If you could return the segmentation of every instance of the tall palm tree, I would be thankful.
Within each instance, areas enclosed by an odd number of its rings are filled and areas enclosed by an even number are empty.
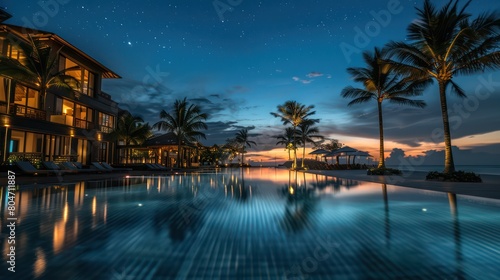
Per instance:
[[[241,164],[243,167],[244,161],[244,153],[246,153],[246,147],[252,147],[252,145],[256,146],[257,145],[256,142],[247,139],[249,138],[248,131],[247,129],[242,129],[238,131],[235,138],[236,142],[241,145]]]
[[[314,105],[306,106],[295,101],[287,101],[283,104],[277,106],[277,112],[271,112],[272,116],[280,118],[284,125],[291,124],[293,129],[293,147],[297,147],[297,136],[296,138],[297,130],[297,126],[301,124],[305,120],[316,113],[312,110],[314,109]],[[292,169],[295,169],[297,166],[296,157],[296,153],[294,153],[294,160],[292,165]]]
[[[421,100],[413,100],[405,97],[417,96],[422,94],[422,89],[426,86],[427,80],[418,80],[412,81],[397,73],[392,66],[383,62],[387,57],[387,53],[383,50],[375,48],[373,52],[366,51],[362,54],[367,67],[361,68],[348,68],[347,70],[355,81],[363,84],[365,88],[355,88],[351,86],[344,88],[341,94],[343,98],[350,98],[354,99],[348,105],[350,106],[356,104],[368,102],[373,100],[377,102],[378,116],[379,123],[380,149],[378,168],[385,168],[384,141],[382,103],[385,99],[392,103],[422,108],[426,106],[425,102]]]
[[[469,0],[462,8],[458,8],[458,1],[450,1],[439,10],[429,1],[425,0],[423,8],[417,8],[418,18],[407,27],[409,42],[391,42],[389,46],[396,61],[393,62],[399,69],[408,73],[415,79],[423,79],[436,80],[439,86],[439,92],[444,131],[445,161],[444,173],[451,173],[455,171],[454,163],[451,146],[451,137],[448,114],[446,92],[449,86],[452,91],[460,97],[466,97],[464,90],[453,81],[453,77],[460,75],[470,75],[489,69],[500,69],[500,63],[500,18],[496,12],[482,14],[475,18],[465,11],[470,3]]]
[[[291,150],[297,151],[296,150],[296,148],[293,144],[294,135],[294,131],[292,127],[287,127],[284,132],[283,134],[274,137],[279,140],[276,143],[276,145],[284,145],[286,150],[288,151],[288,160],[291,160]]]
[[[303,151],[302,162],[301,167],[304,168],[305,153],[306,145],[307,143],[311,143],[315,144],[314,138],[321,140],[325,138],[323,136],[319,134],[319,130],[317,127],[313,127],[315,123],[319,122],[319,120],[307,120],[303,122],[297,127],[299,128],[298,133],[303,147]]]
[[[154,124],[153,128],[160,130],[172,132],[176,135],[178,148],[177,159],[177,165],[178,167],[182,166],[181,159],[181,147],[183,142],[188,141],[192,142],[196,141],[200,138],[206,139],[206,135],[199,130],[204,129],[208,129],[208,128],[205,122],[209,115],[201,112],[201,108],[194,104],[189,104],[186,97],[181,100],[179,99],[175,101],[173,111],[169,113],[164,110],[160,111],[160,117],[162,120]]]
[[[146,123],[145,125],[142,118],[138,116],[133,116],[129,111],[124,110],[119,112],[117,120],[117,124],[115,128],[111,133],[112,138],[116,141],[123,141],[124,146],[125,150],[125,160],[128,164],[130,157],[130,152],[129,145],[139,145],[152,136],[151,127]]]
[[[40,91],[41,101],[38,108],[45,108],[45,99],[47,90],[51,88],[61,88],[69,91],[79,87],[79,81],[73,77],[64,73],[68,71],[80,69],[79,65],[61,70],[58,69],[59,65],[60,49],[54,52],[50,46],[28,35],[29,44],[21,43],[17,45],[25,55],[19,60],[0,55],[0,74],[8,78],[38,86]]]

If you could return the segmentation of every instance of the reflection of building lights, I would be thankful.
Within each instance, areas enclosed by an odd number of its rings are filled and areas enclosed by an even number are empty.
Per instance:
[[[68,205],[66,202],[63,213],[63,218],[64,222],[67,222],[68,216]]]
[[[96,201],[96,197],[94,196],[92,204],[92,216],[95,216],[96,212],[96,206],[97,208]]]
[[[55,224],[54,228],[53,239],[53,249],[56,254],[60,252],[60,251],[63,247],[65,238],[65,234],[66,232],[65,227],[66,223],[64,221],[60,221]]]
[[[292,196],[294,194],[294,190],[293,187],[290,186],[289,188],[289,192]]]
[[[45,272],[46,266],[46,258],[45,254],[41,248],[37,248],[36,251],[36,260],[33,266],[33,273],[35,277],[36,278],[37,278]]]

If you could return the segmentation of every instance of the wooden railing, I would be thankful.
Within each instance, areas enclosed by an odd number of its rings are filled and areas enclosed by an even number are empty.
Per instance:
[[[15,115],[29,118],[33,119],[44,120],[46,120],[47,113],[43,110],[38,109],[21,105],[17,104],[11,104],[10,107],[10,112]]]

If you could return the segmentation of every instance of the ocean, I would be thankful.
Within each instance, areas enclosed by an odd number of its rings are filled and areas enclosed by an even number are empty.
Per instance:
[[[457,170],[478,173],[476,174],[495,175],[500,175],[500,165],[455,165],[455,169]],[[410,166],[406,167],[402,166],[392,166],[388,165],[388,167],[401,169],[403,171],[421,171],[425,172],[434,171],[443,171],[445,165],[430,165]]]

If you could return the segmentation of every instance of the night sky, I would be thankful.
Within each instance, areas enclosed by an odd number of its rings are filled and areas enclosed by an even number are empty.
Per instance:
[[[275,146],[276,140],[270,136],[281,133],[283,125],[269,114],[287,100],[294,100],[309,105],[315,105],[322,134],[330,138],[335,138],[348,145],[377,155],[378,143],[378,124],[375,102],[347,108],[348,100],[340,98],[340,91],[347,85],[360,86],[352,83],[345,69],[349,67],[364,66],[359,52],[382,46],[390,40],[404,40],[407,26],[416,16],[414,5],[421,7],[423,1],[333,1],[329,0],[301,1],[268,0],[264,1],[236,0],[94,1],[72,0],[32,1],[1,0],[0,5],[13,16],[7,23],[33,27],[55,33],[90,55],[121,76],[121,80],[104,80],[103,90],[112,95],[121,107],[141,116],[151,124],[156,122],[161,109],[169,109],[174,100],[187,96],[190,101],[199,104],[210,116],[206,144],[223,143],[240,128],[249,128],[259,146],[250,150],[248,157],[253,161],[272,161],[285,155],[283,148]],[[500,72],[487,72],[481,75],[454,78],[473,97],[478,89],[486,91],[482,99],[472,98],[470,103],[449,95],[450,116],[456,116],[456,125],[452,128],[453,144],[480,158],[497,158],[500,154],[500,126],[498,108],[500,104]],[[387,157],[393,148],[399,148],[412,155],[431,150],[442,150],[444,145],[430,140],[433,129],[442,127],[436,83],[423,94],[429,106],[424,109],[384,106]],[[485,10],[500,9],[500,1],[475,0],[469,10],[475,15]],[[364,32],[364,40],[359,37],[357,29]],[[448,1],[435,1],[439,7]],[[459,111],[460,105],[468,110]]]

